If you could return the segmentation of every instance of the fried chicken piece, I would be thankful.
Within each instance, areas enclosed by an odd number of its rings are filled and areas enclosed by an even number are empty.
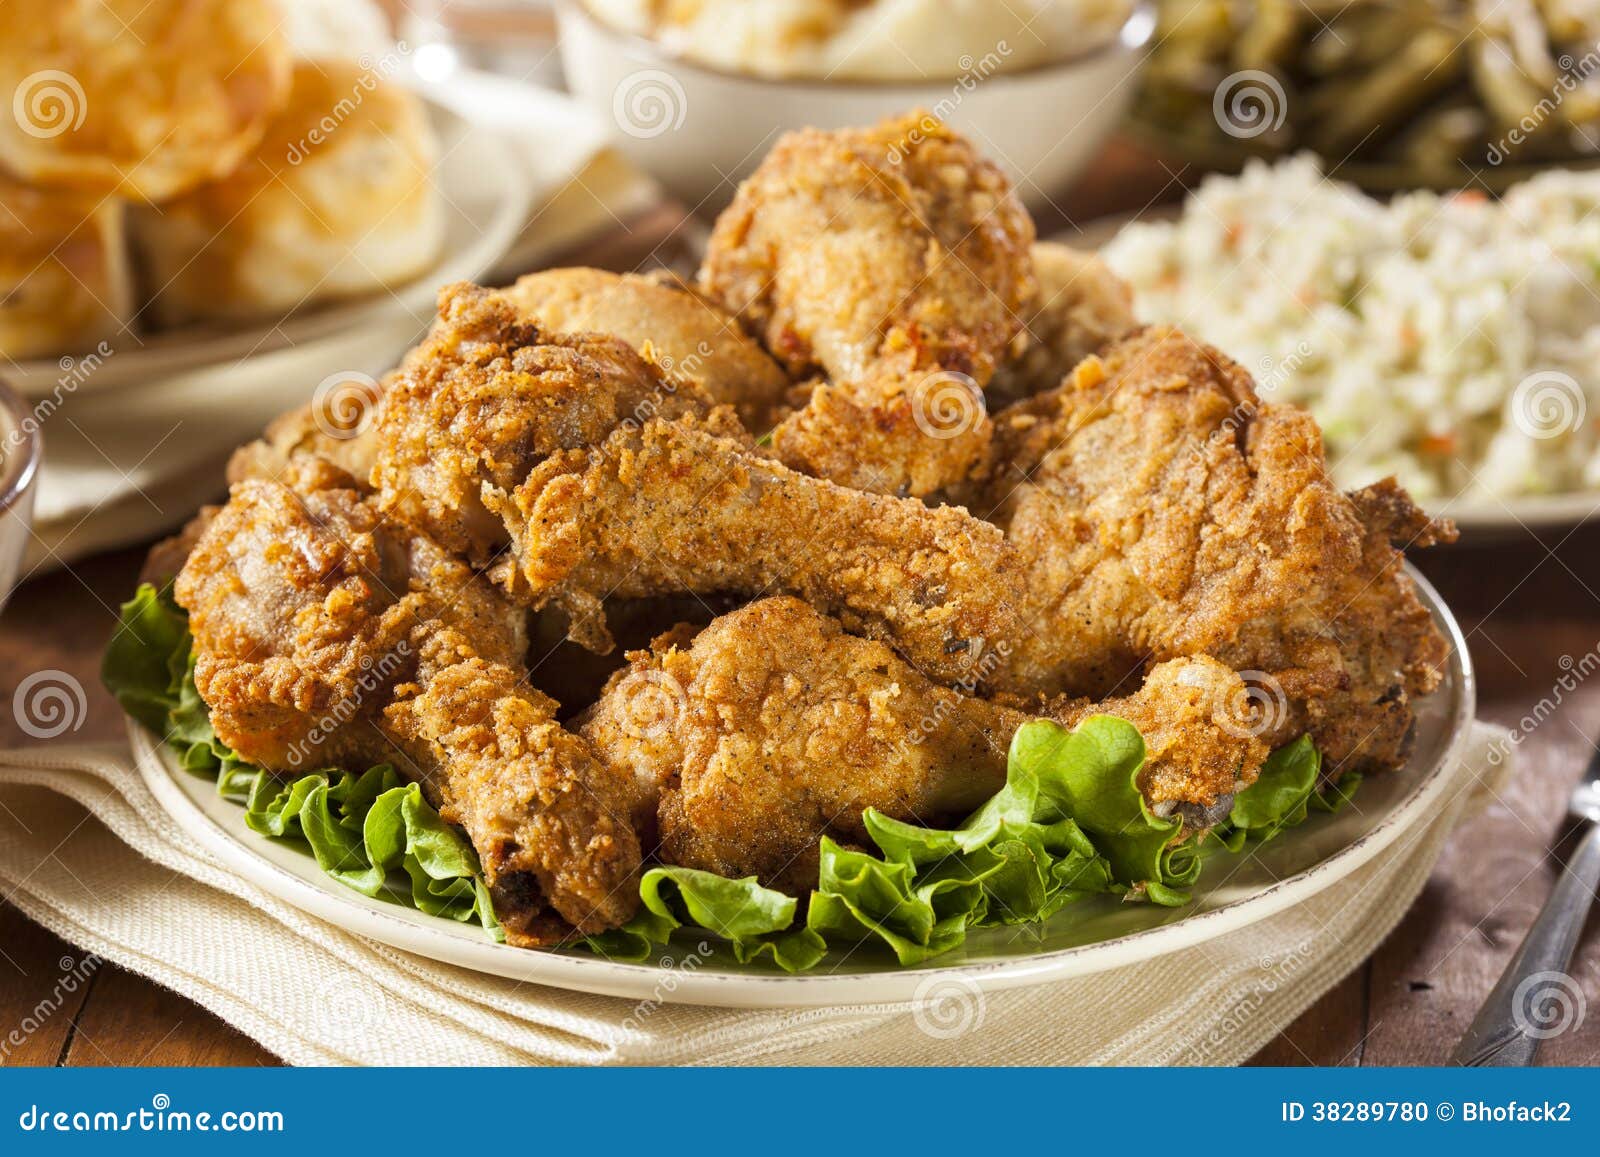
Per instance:
[[[628,920],[637,902],[638,843],[627,818],[633,806],[631,781],[611,774],[554,721],[554,703],[523,685],[524,613],[427,537],[387,523],[347,475],[313,457],[290,462],[288,483],[251,479],[234,485],[229,501],[206,526],[176,581],[176,598],[189,612],[196,656],[195,680],[219,738],[254,763],[277,772],[394,762],[417,777],[446,820],[462,824],[479,855],[499,916],[513,943],[547,943],[570,931],[593,932]]]
[[[948,685],[973,683],[1014,690],[1007,662],[979,667],[985,643],[1015,639],[1029,630],[1022,574],[998,530],[957,509],[856,491],[796,473],[691,418],[618,430],[599,448],[553,456],[538,466],[501,511],[514,536],[510,556],[521,575],[511,586],[534,605],[561,605],[576,623],[601,623],[603,598],[633,598],[673,591],[795,595],[842,619],[849,630],[888,642],[924,674]]]
[[[757,449],[727,407],[714,408],[693,383],[674,383],[622,342],[595,336],[551,337],[518,320],[502,296],[457,286],[443,294],[441,324],[389,382],[375,421],[381,447],[374,475],[381,507],[484,565],[510,548],[492,572],[508,593],[533,609],[556,606],[568,614],[574,639],[601,653],[612,645],[603,614],[604,600],[688,593],[795,593],[844,618],[850,628],[892,641],[919,669],[952,684],[966,677],[975,641],[1024,630],[1012,607],[1022,588],[999,531],[957,510],[850,490],[788,470]]]
[[[1025,326],[1013,341],[1010,354],[986,389],[989,409],[994,413],[1007,405],[1058,386],[1083,358],[1101,352],[1114,340],[1136,328],[1132,290],[1096,254],[1051,242],[1039,242],[1032,247],[1031,254],[1037,289],[1024,311]]]
[[[1392,484],[1352,502],[1328,478],[1319,429],[1304,410],[1261,403],[1247,374],[1232,361],[1170,329],[1150,329],[1116,344],[1105,359],[1086,360],[1062,386],[1001,413],[986,483],[969,501],[1001,526],[1029,569],[1028,586],[1042,602],[1038,631],[1021,643],[1022,678],[1093,695],[1109,692],[1142,663],[1209,653],[1259,684],[1266,739],[1277,745],[1309,729],[1333,766],[1393,767],[1403,762],[1413,699],[1437,687],[1446,650],[1388,540],[1397,534],[1421,543],[1454,538],[1453,526],[1427,523]]]
[[[767,885],[801,893],[816,883],[818,841],[824,834],[851,845],[867,842],[861,814],[869,807],[906,821],[933,825],[957,822],[1004,785],[1010,738],[1035,713],[969,696],[926,679],[885,646],[846,634],[837,622],[793,598],[777,596],[720,617],[700,633],[676,632],[630,658],[580,728],[599,758],[636,778],[644,807],[656,800],[663,859],[733,877],[755,874]],[[1253,781],[1267,749],[1226,716],[1244,691],[1237,675],[1211,660],[1198,657],[1159,665],[1137,694],[1110,702],[1061,701],[1042,712],[1071,726],[1093,712],[1120,715],[1141,728],[1150,753],[1140,784],[1155,810],[1168,814],[1178,809],[1197,826],[1207,826],[1228,811],[1233,792]]]
[[[625,342],[603,334],[555,335],[521,319],[514,304],[502,294],[461,283],[441,289],[437,324],[388,379],[373,427],[379,450],[371,477],[385,511],[428,533],[446,548],[483,563],[507,541],[506,529],[487,506],[522,483],[534,466],[548,456],[597,444],[625,422],[636,426],[656,416],[707,412],[712,404],[695,382],[664,375]]]
[[[637,910],[641,849],[630,818],[636,806],[633,781],[598,763],[586,742],[556,723],[556,701],[529,687],[522,668],[471,654],[470,643],[449,631],[425,640],[415,681],[400,686],[384,717],[385,728],[416,765],[442,781],[440,816],[466,830],[495,894],[495,908],[510,941],[538,945],[565,938],[567,929],[552,924],[543,908],[548,904],[580,935],[623,925]]]
[[[968,475],[990,435],[981,392],[1018,328],[1020,309],[1034,291],[1028,253],[1034,226],[999,168],[980,157],[968,142],[923,112],[868,128],[790,133],[780,139],[716,223],[699,279],[702,290],[742,318],[794,377],[824,373],[807,406],[778,426],[772,441],[780,460],[802,472],[878,493],[928,495]]]
[[[787,400],[792,384],[782,368],[741,327],[737,319],[671,275],[617,274],[589,268],[562,268],[527,274],[502,292],[523,318],[548,331],[568,333],[593,332],[609,334],[646,353],[647,358],[675,376],[694,379],[714,402],[733,405],[746,429],[762,434],[771,429],[788,410]]]

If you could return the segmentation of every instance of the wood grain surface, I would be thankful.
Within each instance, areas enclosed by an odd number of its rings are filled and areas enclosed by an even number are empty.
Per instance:
[[[1567,694],[1556,712],[1519,742],[1516,776],[1501,798],[1457,831],[1417,904],[1374,956],[1321,999],[1256,1057],[1256,1063],[1282,1065],[1423,1065],[1443,1062],[1526,930],[1551,886],[1562,834],[1565,796],[1600,738],[1600,685]],[[1512,726],[1549,698],[1567,660],[1576,661],[1600,646],[1600,529],[1600,524],[1579,530],[1516,534],[1500,540],[1437,550],[1417,560],[1461,619],[1480,678],[1480,717]],[[35,1065],[246,1065],[275,1063],[269,1054],[198,1006],[128,971],[105,963],[2,1062]],[[21,679],[46,667],[69,671],[87,690],[91,710],[72,742],[119,737],[121,714],[98,683],[99,652],[115,621],[115,607],[133,588],[143,548],[104,554],[24,582],[0,617],[0,702],[8,702]],[[83,954],[0,902],[0,1033],[35,1014]],[[1041,222],[1041,233],[1141,207],[1181,194],[1185,175],[1123,145],[1113,145],[1081,186]],[[687,234],[674,210],[662,209],[567,259],[621,269],[670,255],[675,239]],[[1584,1024],[1546,1043],[1541,1064],[1600,1064],[1599,1005]],[[1594,920],[1571,970],[1591,1002],[1600,1005],[1600,920]],[[0,746],[28,743],[6,710],[0,713]]]

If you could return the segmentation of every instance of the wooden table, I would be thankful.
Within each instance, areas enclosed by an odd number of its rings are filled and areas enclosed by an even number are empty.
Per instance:
[[[1500,802],[1457,832],[1414,909],[1374,956],[1315,1005],[1255,1058],[1262,1064],[1435,1064],[1444,1060],[1530,923],[1553,880],[1552,842],[1561,831],[1565,796],[1600,735],[1600,681],[1565,696],[1557,711],[1520,744],[1516,778]],[[1532,534],[1435,551],[1417,560],[1461,619],[1481,679],[1480,716],[1510,726],[1554,696],[1563,655],[1577,662],[1600,644],[1600,524],[1586,530]],[[224,1065],[273,1063],[275,1059],[207,1011],[127,971],[109,964],[96,972],[73,1006],[48,1020],[11,1058],[14,1063],[45,1065]],[[32,672],[51,667],[75,674],[90,694],[89,718],[72,740],[113,739],[122,731],[121,714],[97,682],[99,653],[114,624],[116,606],[133,587],[143,548],[105,554],[23,584],[0,618],[0,704]],[[78,952],[7,906],[0,906],[0,1027],[19,1022],[55,986],[63,959]],[[1182,176],[1123,146],[1114,146],[1042,230],[1178,196]],[[1548,1042],[1540,1061],[1555,1064],[1600,1064],[1600,920],[1595,920],[1581,945],[1573,973],[1595,1007],[1584,1026]],[[677,214],[664,209],[572,257],[573,262],[628,269],[680,233]],[[0,712],[0,745],[26,743],[9,712]]]

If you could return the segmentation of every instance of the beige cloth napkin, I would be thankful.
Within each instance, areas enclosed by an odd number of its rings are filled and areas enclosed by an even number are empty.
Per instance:
[[[1488,760],[1491,749],[1509,750],[1505,731],[1478,723],[1462,761],[1451,769],[1440,809],[1366,866],[1304,904],[1226,937],[1138,965],[1062,982],[1000,992],[946,991],[926,1004],[748,1011],[656,1004],[576,993],[474,973],[366,941],[295,910],[230,873],[181,831],[156,802],[122,747],[39,748],[0,754],[0,882],[7,900],[69,941],[162,983],[203,1005],[289,1062],[456,1065],[527,1064],[1233,1064],[1251,1056],[1375,949],[1418,895],[1451,831],[1480,805],[1510,764]]]

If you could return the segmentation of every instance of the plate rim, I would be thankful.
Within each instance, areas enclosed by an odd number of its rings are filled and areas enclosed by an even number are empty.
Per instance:
[[[187,795],[175,776],[184,774],[155,735],[130,717],[126,721],[140,776],[177,825],[245,879],[294,908],[395,949],[492,975],[599,995],[713,1007],[776,1008],[902,1003],[919,999],[932,978],[968,983],[981,990],[996,991],[1089,975],[1161,957],[1245,928],[1313,897],[1376,858],[1419,820],[1450,783],[1475,719],[1477,690],[1471,655],[1458,622],[1435,588],[1407,561],[1404,568],[1451,644],[1447,681],[1456,696],[1440,753],[1394,809],[1371,828],[1315,865],[1219,908],[1106,940],[1009,959],[915,967],[870,974],[751,974],[623,962],[519,948],[455,935],[356,902],[356,895],[328,880],[308,881],[275,863],[224,828]]]
[[[499,158],[492,176],[501,194],[477,244],[456,253],[444,248],[430,266],[398,286],[381,287],[364,294],[330,300],[302,311],[280,316],[268,314],[208,333],[201,324],[191,336],[177,332],[154,348],[139,346],[112,350],[102,362],[124,366],[115,373],[89,372],[70,390],[73,395],[126,392],[212,370],[221,365],[306,346],[402,310],[432,316],[438,287],[451,281],[471,280],[491,270],[515,243],[528,222],[534,199],[534,184],[504,132],[476,122],[424,90],[412,88],[434,122],[461,125],[461,131],[501,147],[477,150],[478,154]],[[76,350],[66,354],[17,362],[7,376],[15,391],[26,399],[48,398],[59,391],[63,368],[99,355],[96,350]],[[435,172],[448,171],[455,148],[442,155]]]

